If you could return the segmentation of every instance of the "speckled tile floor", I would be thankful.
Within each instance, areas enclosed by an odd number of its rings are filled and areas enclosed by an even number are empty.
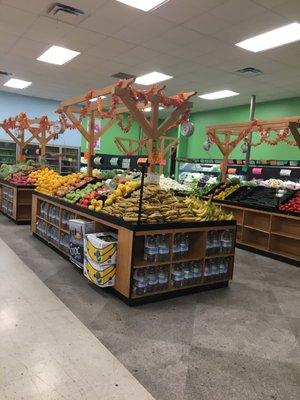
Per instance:
[[[237,249],[234,279],[228,288],[211,291],[131,308],[102,290],[93,286],[84,279],[79,270],[36,239],[31,236],[28,226],[17,226],[0,215],[0,237],[40,279],[117,358],[157,400],[295,400],[300,398],[300,268]]]

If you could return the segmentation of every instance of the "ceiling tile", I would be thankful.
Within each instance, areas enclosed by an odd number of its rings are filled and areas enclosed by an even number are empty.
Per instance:
[[[279,5],[284,3],[288,0],[252,0],[253,2],[257,4],[265,7],[270,9],[274,8]]]
[[[5,5],[0,3],[0,30],[8,34],[22,34],[33,22],[37,18],[36,15]]]
[[[24,10],[31,13],[38,15],[45,12],[49,7],[50,4],[48,0],[25,0],[27,1],[21,0],[2,0],[2,3],[21,10]]]
[[[120,56],[118,56],[120,62],[123,62],[129,65],[134,65],[141,62],[147,61],[156,57],[159,55],[159,52],[152,50],[139,46],[137,46],[132,49],[128,51],[127,51]]]
[[[233,44],[248,38],[278,27],[288,23],[288,19],[270,11],[266,11],[260,15],[259,15],[254,18],[249,18],[247,24],[243,23],[239,23],[225,29],[223,29],[213,34],[213,36],[228,43]]]
[[[110,37],[107,38],[107,39],[100,41],[97,45],[90,47],[87,51],[88,54],[94,54],[98,53],[101,57],[108,59],[115,56],[125,53],[135,47],[135,45],[128,42],[126,42]]]
[[[299,20],[300,10],[300,2],[297,0],[286,0],[288,1],[281,2],[278,4],[272,6],[273,11],[278,13],[283,16],[288,18],[292,20],[290,21],[293,22]]]
[[[11,47],[10,52],[11,55],[21,56],[25,58],[28,58],[35,61],[43,52],[47,50],[48,46],[48,45],[42,42],[33,41],[33,40],[25,38],[21,38]]]
[[[161,6],[151,13],[152,14],[173,22],[180,24],[192,18],[201,12],[199,8],[194,5],[188,3],[188,2],[180,0],[172,0]]]
[[[193,43],[200,40],[203,36],[197,32],[194,31],[183,27],[184,26],[178,26],[172,29],[171,29],[166,32],[161,36],[161,40],[169,42],[179,46],[185,46],[185,45]],[[167,42],[166,45],[167,47]]]
[[[48,17],[40,16],[35,21],[30,27],[24,34],[25,37],[29,39],[35,40],[37,39],[46,43],[53,44],[60,39],[66,34],[74,29],[73,26],[62,22],[56,21]]]
[[[10,49],[18,39],[20,37],[12,34],[8,35],[1,34],[1,30],[0,33],[0,53],[4,53],[10,50]],[[3,60],[3,58],[1,58],[1,63]],[[4,55],[1,57],[5,57]]]
[[[140,32],[147,33],[149,37],[149,39],[157,36],[177,26],[176,25],[176,24],[158,17],[151,14],[143,14],[143,15],[136,19],[132,25],[132,26],[136,31]]]
[[[184,24],[184,26],[190,29],[196,30],[198,32],[204,34],[212,34],[222,29],[224,29],[232,25],[229,22],[221,19],[208,13],[205,13],[197,16],[195,16]]]
[[[75,47],[77,51],[82,51],[86,50],[91,47],[97,45],[108,37],[98,32],[91,31],[77,27],[70,31],[59,40],[57,44],[68,48],[75,49]]]
[[[230,22],[237,23],[247,19],[247,21],[252,17],[257,16],[266,11],[266,9],[254,3],[250,0],[227,0],[225,3],[211,10],[211,14],[221,19],[226,20]]]
[[[212,9],[225,3],[228,0],[200,0],[202,1],[196,0],[184,0],[184,2],[195,7],[204,12],[208,11]]]

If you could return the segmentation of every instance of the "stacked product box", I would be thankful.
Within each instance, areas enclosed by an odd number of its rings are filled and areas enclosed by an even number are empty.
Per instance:
[[[110,232],[102,232],[104,233],[87,234],[84,239],[84,272],[85,277],[95,284],[101,287],[109,287],[114,286],[115,281],[116,265],[117,243],[117,234]]]
[[[70,237],[69,241],[70,261],[83,270],[84,260],[84,239],[87,234],[95,232],[95,223],[92,221],[88,221],[80,219],[69,219],[69,225]]]

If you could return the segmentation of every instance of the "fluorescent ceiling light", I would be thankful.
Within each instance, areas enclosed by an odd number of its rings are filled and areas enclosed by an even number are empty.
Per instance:
[[[136,78],[135,82],[138,84],[145,85],[149,85],[157,83],[163,81],[173,78],[173,76],[170,76],[162,73],[156,72],[152,72],[147,74],[146,74],[137,78]]]
[[[147,12],[162,5],[163,4],[168,2],[170,0],[116,0],[122,3],[130,6]]]
[[[151,107],[146,107],[145,109],[144,107],[144,112],[151,112],[152,108],[151,110]],[[164,108],[165,107],[159,106],[159,110],[163,110]]]
[[[5,86],[18,89],[23,89],[31,85],[33,83],[31,82],[22,80],[13,78],[12,78],[8,80],[8,81],[4,83],[4,87]]]
[[[295,42],[300,40],[300,23],[291,23],[291,24],[281,27],[259,35],[253,37],[235,44],[237,46],[256,53],[262,51],[281,46],[290,43]]]
[[[99,100],[100,99],[98,98],[103,99],[107,98],[107,96],[99,96],[101,97],[96,97],[89,100],[91,102],[95,102]]]
[[[224,98],[239,95],[239,93],[229,90],[224,90],[220,91],[199,95],[199,97],[208,100],[212,100]]]
[[[79,52],[62,47],[53,45],[47,50],[39,57],[38,56],[37,60],[41,61],[58,65],[62,65],[74,58],[80,54],[80,52]]]

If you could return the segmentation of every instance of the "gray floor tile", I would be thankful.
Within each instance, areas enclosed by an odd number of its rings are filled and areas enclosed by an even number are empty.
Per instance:
[[[93,332],[101,341],[105,346],[112,350],[113,353],[126,367],[145,387],[156,399],[171,400],[183,400],[188,367],[187,358],[190,349],[190,345],[152,340],[141,337],[140,338],[124,335],[97,331]]]
[[[118,299],[112,299],[101,311],[91,325],[90,329],[124,334],[136,337],[144,337],[150,339],[179,343],[185,343],[190,344],[192,339],[192,331],[194,318],[195,302],[185,297],[165,301],[153,303],[137,307],[131,308],[126,305],[121,303]]]
[[[294,318],[288,317],[287,319],[294,334],[298,342],[298,343],[300,347],[300,318]]]
[[[299,369],[294,364],[288,363],[276,362],[235,353],[230,353],[198,347],[192,347],[189,358],[189,367],[184,400],[298,400],[300,395],[299,376]]]
[[[283,313],[287,316],[296,318],[300,318],[300,290],[293,289],[291,288],[281,287],[277,286],[279,287],[273,288],[274,297],[275,296]]]
[[[286,319],[278,315],[265,314],[232,308],[197,305],[194,326],[193,344],[216,350],[246,354],[250,356],[255,356],[279,361],[290,362],[300,361],[300,357],[299,348],[294,335]]]
[[[223,289],[199,293],[197,299],[198,303],[215,306],[235,308],[269,314],[283,314],[272,291],[265,283],[259,281],[242,283],[234,281],[230,283],[229,287]]]

